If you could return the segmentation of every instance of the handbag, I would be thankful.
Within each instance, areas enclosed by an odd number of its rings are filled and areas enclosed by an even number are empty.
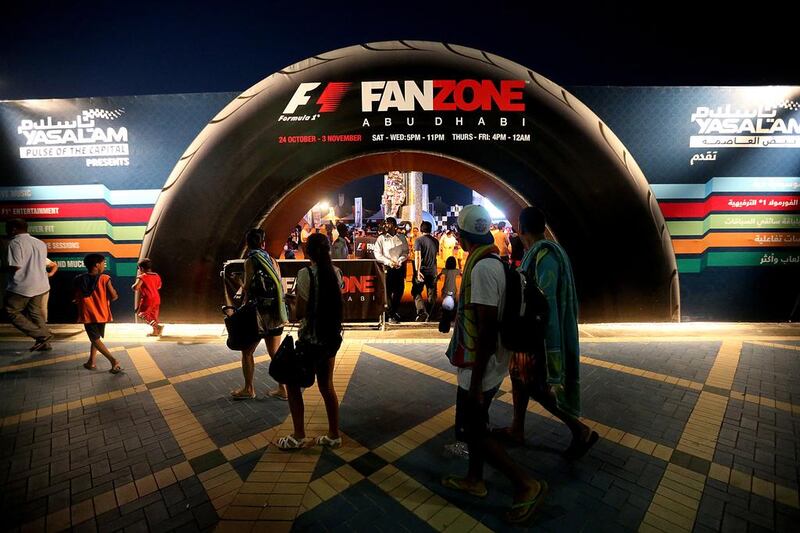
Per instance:
[[[242,350],[252,345],[260,340],[261,336],[259,332],[258,311],[255,304],[249,302],[236,309],[230,316],[226,316],[224,320],[228,335],[226,342],[229,349],[234,350]]]
[[[296,349],[294,339],[291,335],[287,335],[283,340],[269,363],[269,374],[277,382],[300,387],[307,388],[314,384],[314,379],[316,375],[314,362],[308,358],[304,357],[302,351]]]

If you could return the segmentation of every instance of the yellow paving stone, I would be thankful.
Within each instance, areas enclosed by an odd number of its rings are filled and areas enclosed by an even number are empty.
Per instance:
[[[652,502],[651,502],[667,509],[681,516],[693,519],[695,516],[700,503],[689,499],[692,505],[685,505],[675,499],[667,497],[660,493],[656,493],[653,497]]]
[[[224,519],[233,520],[257,520],[263,509],[259,508],[242,506],[236,506],[230,505],[224,514]]]
[[[251,531],[256,523],[253,521],[222,520],[219,521],[214,530],[217,533],[240,533],[244,531]]]
[[[462,511],[462,514],[454,521],[443,531],[450,533],[460,533],[472,530],[478,523],[478,521]]]
[[[331,487],[324,479],[318,478],[310,483],[309,487],[322,501],[326,501],[339,493]]]
[[[138,494],[134,483],[128,483],[115,489],[115,493],[117,501],[119,506],[122,506],[129,502],[134,501],[138,498]]]
[[[380,484],[381,482],[395,474],[399,470],[393,465],[387,465],[370,475],[368,478],[372,483],[376,484]]]
[[[267,502],[269,506],[291,506],[298,507],[301,505],[303,496],[301,495],[279,494],[270,494]]]
[[[72,526],[78,525],[94,517],[95,516],[93,502],[91,498],[73,505],[70,510],[71,522]]]
[[[262,471],[281,472],[285,470],[286,464],[284,463],[277,463],[261,461],[254,466],[254,471]]]
[[[333,471],[321,477],[338,493],[341,492],[348,488],[350,484],[347,480],[336,472],[337,471]]]
[[[709,475],[710,478],[720,481],[726,484],[728,484],[730,476],[730,468],[713,462],[710,466]]]
[[[167,468],[158,471],[154,475],[159,489],[162,489],[171,485],[177,481],[175,478],[175,474],[173,473],[171,468]]]
[[[675,490],[680,490],[684,487],[686,488],[682,490],[690,489],[697,493],[702,494],[704,487],[704,482],[698,482],[694,480],[666,470],[662,481],[669,480],[675,484]]]
[[[312,509],[321,503],[322,503],[322,499],[312,490],[307,490],[303,497],[302,504],[308,511]]]
[[[316,467],[315,463],[306,463],[308,462],[296,463],[292,462],[285,465],[284,472],[313,472]]]
[[[241,453],[234,444],[230,444],[220,448],[220,451],[227,460],[230,461],[239,457],[242,455]]]
[[[98,516],[110,510],[117,508],[116,496],[114,491],[110,490],[99,495],[93,498],[95,511]]]
[[[660,482],[659,487],[665,487],[684,495],[690,499],[700,501],[703,492],[692,487],[689,487],[671,478],[664,476]]]
[[[779,485],[775,485],[775,500],[782,504],[790,506],[796,508],[800,508],[800,504],[798,502],[798,491]]]
[[[136,488],[139,497],[143,497],[158,490],[158,485],[157,487],[156,481],[153,475],[149,475],[134,481]]]
[[[408,477],[404,472],[399,472],[384,480],[377,485],[385,492],[389,492],[391,491],[405,481]]]
[[[279,474],[279,482],[309,482],[313,473],[311,472],[288,472],[284,471]]]
[[[419,486],[399,502],[410,511],[414,511],[419,506],[430,498],[432,494],[431,491],[424,486]]]
[[[235,443],[236,448],[237,448],[243,456],[254,451],[257,449],[249,440],[243,439]]]
[[[605,438],[610,441],[615,443],[619,443],[622,438],[624,437],[625,433],[615,428],[610,428]]]
[[[665,461],[669,461],[673,451],[672,449],[668,447],[658,443],[652,453],[653,456]]]
[[[235,480],[240,481],[241,480],[237,472],[231,468],[229,464],[225,463],[229,468],[229,470],[220,475],[202,482],[203,485],[206,490],[209,490],[219,486],[230,482]]]
[[[307,483],[284,483],[282,482],[277,484],[273,492],[273,493],[288,494],[296,494],[303,495],[307,491],[308,485]]]
[[[266,504],[268,495],[263,494],[236,494],[236,495],[230,505],[243,506],[259,507],[263,508]]]
[[[429,519],[441,510],[448,505],[447,501],[436,495],[432,495],[431,497],[416,508],[414,512],[419,518],[427,522]]]
[[[751,486],[751,475],[741,472],[737,470],[731,470],[730,481],[730,485],[745,491],[750,492]]]
[[[172,466],[172,470],[176,479],[180,481],[194,475],[194,472],[189,462],[185,461]],[[161,487],[160,483],[159,485],[160,489]]]
[[[401,457],[401,455],[385,446],[383,446],[373,451],[374,453],[386,461],[390,463],[394,462]]]
[[[775,483],[755,477],[752,477],[752,492],[760,496],[773,500],[775,499]]]
[[[248,480],[243,483],[238,491],[242,494],[271,494],[277,484],[273,482],[253,482]]]
[[[688,531],[692,529],[694,520],[694,517],[687,517],[673,511],[654,502],[650,506],[648,510],[648,514],[652,514],[672,524],[681,528]]]
[[[345,479],[351,484],[355,484],[364,479],[364,477],[361,473],[357,471],[349,464],[346,464],[336,469],[336,472]]]
[[[640,442],[641,438],[635,435],[626,432],[620,440],[619,443],[620,444],[630,448],[635,449],[639,442]]]
[[[449,505],[441,509],[427,520],[429,525],[438,531],[444,531],[448,526],[456,521],[464,512],[456,507]]]
[[[668,499],[678,503],[696,512],[699,506],[699,500],[695,499],[684,493],[676,491],[661,483],[657,488],[656,493]]]
[[[636,446],[636,450],[637,450],[646,454],[651,455],[654,450],[656,446],[656,443],[648,440],[649,439],[642,438]]]
[[[296,507],[269,507],[262,510],[258,520],[279,521],[294,521],[298,513],[298,508]]]
[[[389,492],[388,494],[398,501],[402,500],[420,487],[420,483],[411,478],[409,478]]]
[[[248,476],[247,481],[250,482],[270,482],[274,483],[278,481],[281,474],[281,472],[271,471],[254,471]]]
[[[219,514],[223,514],[222,511],[230,505],[234,499],[237,494],[235,491],[231,491],[215,498],[211,500],[212,504]]]

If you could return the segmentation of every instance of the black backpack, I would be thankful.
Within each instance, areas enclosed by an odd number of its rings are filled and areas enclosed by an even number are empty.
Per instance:
[[[544,345],[545,333],[549,315],[549,305],[546,297],[538,285],[534,273],[520,271],[501,260],[505,272],[506,286],[500,325],[500,339],[502,344],[506,349],[514,352],[535,353],[541,353]]]
[[[254,302],[259,310],[263,312],[273,312],[277,310],[279,300],[278,287],[273,278],[266,271],[266,266],[261,264],[261,260],[257,260],[255,272],[247,289],[248,300]]]

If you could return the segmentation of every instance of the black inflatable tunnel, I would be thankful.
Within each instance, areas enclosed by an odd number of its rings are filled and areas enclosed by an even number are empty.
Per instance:
[[[267,230],[270,251],[277,255],[290,230],[309,208],[343,183],[376,173],[417,170],[445,176],[488,195],[513,218],[522,206],[535,203],[547,213],[549,227],[572,258],[584,322],[667,321],[679,319],[679,295],[676,263],[667,227],[644,175],[620,141],[592,111],[561,87],[520,65],[485,52],[443,43],[398,41],[353,46],[304,60],[264,79],[227,105],[192,142],[167,179],[149,222],[140,255],[154,259],[163,278],[162,313],[165,321],[218,321],[222,292],[218,273],[224,260],[242,256],[244,230],[260,225]]]

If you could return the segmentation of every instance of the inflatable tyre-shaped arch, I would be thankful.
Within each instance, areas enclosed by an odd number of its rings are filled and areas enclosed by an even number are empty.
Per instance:
[[[244,230],[261,224],[267,230],[270,253],[279,254],[287,234],[312,205],[345,182],[390,170],[431,172],[458,181],[491,197],[513,219],[523,205],[536,204],[547,213],[549,227],[570,256],[576,276],[582,321],[671,321],[679,318],[679,294],[676,262],[666,224],[642,172],[620,141],[592,111],[555,83],[515,63],[482,51],[440,43],[397,41],[349,47],[309,58],[270,76],[238,96],[206,126],[181,157],[164,185],[148,225],[140,255],[153,259],[164,281],[161,312],[167,321],[217,321],[223,288],[218,276],[223,261],[242,256]],[[438,80],[436,87],[470,79],[460,96],[464,102],[426,109],[420,92],[428,88],[426,80]],[[477,97],[482,83],[489,83],[496,99],[485,104]],[[503,100],[504,80],[513,80],[518,99]],[[394,89],[403,88],[407,94],[387,94],[390,79]],[[416,87],[416,102],[407,93]],[[385,97],[389,108],[380,109]],[[477,133],[491,132],[489,139]]]

